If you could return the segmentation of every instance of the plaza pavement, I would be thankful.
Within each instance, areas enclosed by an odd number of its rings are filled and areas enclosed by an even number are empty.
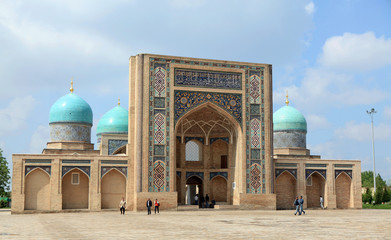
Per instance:
[[[378,239],[391,239],[391,210],[375,210],[363,209],[361,210],[308,210],[306,215],[294,216],[292,211],[260,211],[228,210],[172,211],[164,211],[157,215],[147,216],[146,212],[126,212],[126,215],[121,215],[116,211],[68,213],[33,214],[11,215],[9,211],[0,211],[0,239],[247,239]]]

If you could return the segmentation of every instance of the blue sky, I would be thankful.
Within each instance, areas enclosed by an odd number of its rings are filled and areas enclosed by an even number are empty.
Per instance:
[[[4,0],[0,3],[0,142],[0,147],[10,163],[12,153],[40,153],[49,139],[48,116],[51,105],[60,97],[68,93],[70,78],[74,77],[75,93],[85,99],[93,109],[94,121],[92,141],[96,143],[95,130],[100,117],[116,105],[118,96],[122,99],[122,106],[128,107],[128,57],[140,53],[147,53],[265,63],[273,64],[274,110],[284,105],[285,90],[289,91],[291,105],[301,110],[308,122],[307,146],[313,154],[321,155],[323,159],[358,159],[362,161],[362,170],[372,170],[372,156],[370,118],[366,111],[373,107],[378,111],[374,116],[377,171],[386,179],[391,179],[391,119],[391,1],[385,1],[329,1],[285,1],[169,0],[151,1],[45,0],[24,1]]]

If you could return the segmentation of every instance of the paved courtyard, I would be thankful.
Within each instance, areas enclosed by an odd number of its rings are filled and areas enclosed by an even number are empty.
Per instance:
[[[0,239],[289,239],[391,239],[391,210],[308,210],[305,216],[294,216],[292,211],[221,211],[205,210],[203,211],[171,211],[149,216],[143,212],[128,212],[123,217],[119,212],[71,213],[11,215],[9,211],[0,211]]]

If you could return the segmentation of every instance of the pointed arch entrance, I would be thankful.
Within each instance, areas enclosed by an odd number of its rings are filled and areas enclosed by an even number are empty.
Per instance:
[[[192,194],[198,191],[199,194],[204,196],[208,193],[211,202],[215,195],[221,202],[225,202],[229,204],[233,204],[233,191],[230,187],[237,177],[235,174],[235,168],[241,158],[237,157],[242,144],[241,129],[240,125],[236,119],[222,108],[210,102],[207,102],[189,111],[180,118],[175,126],[176,146],[175,154],[177,178],[176,189],[178,193],[178,204],[183,204],[194,203],[194,197]],[[197,178],[203,182],[195,184],[200,188],[189,185],[189,180],[188,176],[193,173],[197,174]],[[216,185],[224,187],[218,190]],[[192,200],[187,201],[188,197]]]
[[[325,198],[325,189],[326,181],[324,177],[316,171],[315,170],[307,179],[306,187],[307,201],[307,207],[310,208],[320,208],[320,196],[322,196],[324,200]]]
[[[47,172],[44,171],[40,168],[36,168],[27,174],[25,182],[25,210],[50,210],[50,178]]]
[[[126,198],[126,178],[124,174],[117,170],[118,169],[113,168],[102,177],[101,194],[101,208],[104,209],[114,209],[118,208],[118,205],[122,198],[122,197]]]
[[[295,177],[289,172],[285,171],[277,177],[276,182],[276,195],[277,209],[291,209],[293,208],[292,204],[296,196],[297,196],[296,191],[297,182]]]
[[[351,200],[350,202],[351,196],[351,179],[344,171],[337,176],[335,183],[336,198],[336,202],[337,208],[349,208],[351,205]]]
[[[89,205],[89,176],[79,169],[75,168],[70,171],[63,176],[62,183],[62,209],[88,209]]]

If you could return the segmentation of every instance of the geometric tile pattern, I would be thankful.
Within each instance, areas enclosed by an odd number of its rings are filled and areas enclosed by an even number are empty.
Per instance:
[[[50,137],[51,141],[55,142],[68,141],[80,141],[90,143],[91,141],[91,126],[82,124],[57,123],[52,123],[54,124],[50,124]]]
[[[90,176],[90,166],[62,166],[62,176],[63,178],[65,174],[72,170],[76,168],[80,170],[85,173],[89,178]]]
[[[186,172],[186,180],[193,176],[197,176],[198,177],[202,180],[204,179],[204,173],[202,172]]]
[[[51,166],[25,166],[25,175],[26,175],[30,172],[36,168],[40,168],[41,169],[47,173],[48,173],[50,177],[51,173]]]
[[[250,76],[250,87],[249,91],[251,92],[249,94],[250,98],[250,103],[256,103],[256,104],[260,103],[260,80],[259,76],[255,75],[251,75],[253,76]]]
[[[261,134],[260,124],[260,120],[255,118],[253,119],[252,119],[250,123],[251,135],[251,148],[260,148],[260,144],[261,138],[260,134]]]
[[[160,112],[159,112],[155,114],[154,121],[154,143],[157,144],[164,144],[166,143],[165,134],[166,131],[165,126],[166,122],[165,121],[165,116]]]
[[[203,92],[181,91],[175,91],[174,96],[175,94],[175,121],[177,122],[181,116],[190,110],[206,102],[212,102],[226,111],[236,119],[241,126],[242,120],[242,98],[241,94],[233,94],[219,93]]]
[[[255,163],[256,164],[252,164],[250,170],[251,175],[250,180],[251,192],[249,193],[261,193],[262,191],[261,187],[262,185],[261,181],[262,181],[261,177],[262,173],[261,167],[259,164]]]
[[[319,173],[320,175],[324,177],[325,181],[327,179],[326,170],[324,169],[306,169],[305,172],[306,178],[307,180],[309,176],[310,176],[315,172]]]
[[[110,170],[115,169],[119,171],[121,173],[127,178],[127,167],[111,166],[101,166],[101,177],[102,179],[104,175],[110,171]]]
[[[229,143],[229,138],[225,137],[217,137],[215,138],[210,138],[209,140],[210,144],[214,144],[212,143],[218,140],[221,140],[226,142]]]
[[[343,169],[345,170],[335,170],[335,178],[336,180],[338,176],[344,172],[345,173],[350,177],[351,180],[352,178],[352,170],[347,170]]]
[[[154,163],[153,176],[153,180],[154,192],[164,192],[165,182],[165,163],[162,161],[157,161]]]
[[[297,169],[275,169],[275,179],[279,178],[277,177],[279,176],[286,171],[287,172],[289,172],[296,180],[297,178]]]
[[[208,71],[189,69],[175,69],[175,85],[180,86],[199,87],[212,88],[231,89],[240,90],[242,89],[242,80],[241,82],[242,74],[240,73],[220,72],[212,71]]]
[[[263,67],[259,70],[252,70],[250,69],[246,71],[245,86],[246,84],[246,131],[247,135],[246,142],[247,149],[246,166],[246,179],[247,193],[260,194],[265,193],[266,189],[265,188],[265,140],[264,117],[264,96],[263,92],[264,84],[264,76]]]
[[[152,58],[150,58],[150,86],[149,97],[150,101],[149,106],[150,106],[149,117],[149,132],[148,177],[148,192],[158,192],[169,191],[169,182],[170,178],[169,171],[169,150],[170,152],[168,137],[169,139],[169,118],[170,108],[168,103],[169,95],[170,73],[169,64],[161,61],[156,61]]]

